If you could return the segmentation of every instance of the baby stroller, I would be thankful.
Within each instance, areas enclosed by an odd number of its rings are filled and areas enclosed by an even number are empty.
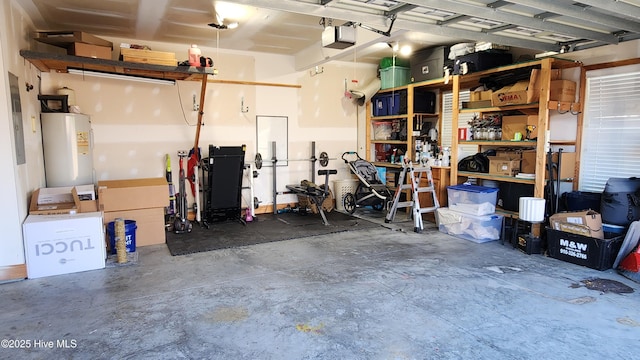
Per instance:
[[[349,192],[344,195],[342,200],[344,208],[348,213],[353,214],[357,206],[371,206],[376,210],[384,210],[393,197],[393,193],[380,179],[376,167],[369,162],[363,159],[355,152],[346,152],[342,154],[342,158],[348,166],[353,174],[360,180],[354,194]],[[353,161],[346,160],[348,156],[357,158]]]

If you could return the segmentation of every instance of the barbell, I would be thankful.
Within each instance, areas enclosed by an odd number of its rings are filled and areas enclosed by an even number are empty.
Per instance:
[[[309,161],[313,163],[318,160],[322,167],[327,167],[329,160],[337,160],[337,158],[329,158],[327,152],[321,152],[319,158],[317,158],[314,156],[308,159],[278,159],[274,157],[270,160],[272,163],[276,163],[278,161]],[[256,153],[254,160],[255,166],[257,169],[261,169],[264,161],[260,153]]]

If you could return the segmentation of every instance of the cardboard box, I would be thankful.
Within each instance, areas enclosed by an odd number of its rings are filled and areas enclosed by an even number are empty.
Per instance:
[[[514,176],[520,172],[520,159],[511,159],[507,157],[488,156],[489,160],[489,174],[509,176]]]
[[[534,103],[539,101],[539,95],[541,87],[540,78],[540,69],[532,69],[529,80],[524,80],[512,85],[504,87],[494,92],[491,99],[493,106],[501,106]],[[551,78],[552,82],[560,78],[561,76],[561,69],[551,69]]]
[[[606,233],[605,238],[596,238],[547,228],[547,240],[549,256],[557,259],[598,270],[606,270],[611,268],[617,256],[624,239],[624,235]]]
[[[82,213],[93,212],[97,212],[98,210],[98,204],[97,200],[80,200],[79,205],[80,203],[80,212]]]
[[[509,140],[514,139],[515,132],[521,132],[523,140],[532,140],[538,138],[538,132],[537,128],[538,120],[538,115],[515,115],[511,116],[502,116],[502,140]],[[529,133],[527,139],[527,129],[528,125],[532,129]]]
[[[464,109],[481,108],[485,108],[493,106],[491,100],[477,100],[479,101],[474,101],[462,102],[462,108]]]
[[[162,244],[166,243],[166,234],[164,216],[165,208],[154,208],[131,210],[108,212],[104,212],[104,223],[105,229],[109,222],[113,221],[117,218],[122,218],[126,220],[132,220],[136,221],[136,247],[151,245]]]
[[[34,39],[40,42],[60,47],[67,48],[74,43],[83,43],[107,47],[111,50],[113,46],[112,42],[103,39],[85,32],[77,31],[39,31],[34,34]]]
[[[168,184],[165,178],[144,178],[140,179],[98,181],[98,206],[99,210],[104,212],[165,207],[169,205],[169,191]]]
[[[172,66],[177,66],[177,61],[174,53],[139,49],[135,49],[120,47],[120,60],[129,62],[144,63],[161,65]]]
[[[493,93],[493,91],[491,90],[488,90],[484,91],[472,91],[470,94],[470,100],[471,102],[480,101],[491,101]]]
[[[90,184],[86,185],[76,185],[75,188],[79,198],[81,201],[88,200],[96,200],[95,190],[95,186],[93,184]]]
[[[92,185],[79,185],[81,186],[46,188],[42,188],[35,190],[32,194],[29,209],[29,214],[38,215],[69,214],[93,212],[98,211],[97,201],[95,199],[95,192]]]
[[[512,85],[504,87],[496,91],[492,95],[492,106],[502,106],[513,105],[526,104],[531,102],[532,96],[532,92],[530,95],[527,90],[529,86],[529,81],[521,81]]]
[[[593,210],[584,210],[584,211],[556,213],[549,218],[550,226],[552,229],[590,237],[600,239],[604,239],[604,234],[602,224],[601,215],[597,212]]]
[[[550,86],[550,93],[549,100],[559,101],[564,102],[575,102],[576,96],[576,82],[567,80],[552,80]]]
[[[559,175],[561,179],[575,178],[576,158],[576,152],[563,152],[561,160]],[[521,173],[535,173],[536,158],[536,152],[532,150],[527,150],[522,152]],[[552,159],[555,164],[558,160],[558,153],[556,152],[552,154]],[[548,178],[548,172],[545,167],[545,178]],[[545,164],[547,158],[545,153]]]
[[[36,278],[105,268],[106,254],[105,239],[102,223],[102,214],[98,212],[69,215],[53,215],[39,216],[29,215],[23,224],[25,252],[28,278]]]
[[[83,57],[112,60],[112,51],[111,47],[76,42],[70,45],[67,49],[67,54]]]
[[[522,158],[522,151],[518,150],[511,148],[513,149],[496,149],[496,155],[494,156],[498,157],[507,158],[511,160],[521,160]]]
[[[36,190],[32,193],[29,208],[29,214],[33,215],[75,214],[80,212],[80,201],[76,193],[74,194],[74,187],[61,187],[59,188],[41,188]]]

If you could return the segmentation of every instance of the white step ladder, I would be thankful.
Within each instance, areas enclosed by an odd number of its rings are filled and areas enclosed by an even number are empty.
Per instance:
[[[392,204],[385,218],[385,222],[389,223],[394,220],[396,213],[399,208],[404,208],[411,207],[412,210],[409,216],[412,216],[414,221],[414,231],[420,233],[424,228],[423,223],[422,214],[436,211],[440,207],[433,183],[432,176],[431,167],[426,164],[419,164],[419,167],[415,167],[408,158],[402,163],[403,169],[399,177]],[[421,208],[419,201],[419,193],[425,193],[426,191],[431,193],[434,205],[430,207]],[[411,188],[412,200],[400,202],[400,197],[403,191]],[[426,172],[429,186],[425,187],[420,187],[420,180]],[[409,182],[405,183],[406,173],[409,172]]]

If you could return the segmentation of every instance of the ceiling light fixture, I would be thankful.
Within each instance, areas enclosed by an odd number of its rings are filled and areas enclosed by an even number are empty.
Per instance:
[[[125,75],[88,70],[69,68],[68,73],[70,74],[95,77],[111,79],[125,80],[155,84],[170,85],[175,85],[176,80],[168,79],[151,78],[132,75]]]
[[[225,24],[221,22],[220,24],[216,23],[211,23],[207,25],[210,26],[220,30],[229,29],[233,29],[238,27],[238,22],[234,22],[227,24]]]
[[[404,56],[408,56],[411,55],[412,51],[412,47],[409,45],[403,45],[400,49],[400,55]]]
[[[225,18],[217,12],[215,13],[216,21],[216,22],[207,24],[210,26],[220,30],[227,29],[233,29],[238,27],[238,22],[235,21],[228,24],[224,23]]]

